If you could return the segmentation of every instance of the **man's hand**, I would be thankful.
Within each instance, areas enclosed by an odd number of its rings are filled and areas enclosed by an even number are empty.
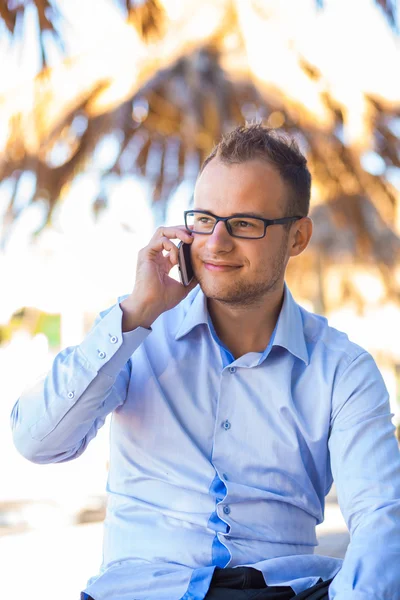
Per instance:
[[[169,276],[171,269],[178,264],[178,247],[170,240],[178,239],[185,243],[192,244],[193,236],[182,226],[174,227],[161,227],[157,229],[147,246],[140,250],[138,257],[135,286],[131,294],[120,305],[123,312],[122,328],[124,332],[132,330],[139,326],[148,327],[157,319],[159,315],[175,306],[186,297],[191,290],[197,285],[198,281],[194,278],[190,285],[186,287]],[[163,251],[167,251],[168,254],[164,256]]]

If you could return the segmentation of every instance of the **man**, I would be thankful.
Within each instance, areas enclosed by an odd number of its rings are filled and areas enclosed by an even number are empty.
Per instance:
[[[212,600],[277,599],[394,600],[400,598],[398,561],[400,557],[400,460],[384,382],[371,356],[329,325],[326,320],[297,306],[283,280],[288,260],[304,251],[311,237],[312,223],[308,216],[311,179],[306,162],[295,143],[259,125],[238,128],[219,143],[204,164],[195,188],[194,209],[185,213],[185,226],[160,227],[139,255],[134,290],[102,315],[80,346],[65,349],[56,358],[49,376],[18,400],[12,414],[15,445],[26,458],[39,463],[60,462],[79,457],[111,411],[108,505],[104,528],[104,555],[100,573],[91,579],[81,597],[99,600]],[[351,533],[351,542],[344,560],[314,555],[316,525],[323,520],[324,500],[335,478],[340,505]],[[186,288],[168,275],[179,260],[174,239],[190,244],[195,280]]]

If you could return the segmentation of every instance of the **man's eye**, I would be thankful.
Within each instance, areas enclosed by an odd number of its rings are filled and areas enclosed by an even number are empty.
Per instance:
[[[238,221],[236,225],[237,226],[239,226],[243,228],[250,228],[254,226],[253,224],[247,221]]]

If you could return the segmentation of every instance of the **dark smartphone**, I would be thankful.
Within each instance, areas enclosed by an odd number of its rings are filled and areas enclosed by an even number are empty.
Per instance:
[[[178,257],[179,263],[178,265],[180,281],[184,286],[188,286],[192,280],[194,276],[193,268],[191,263],[190,244],[186,244],[181,241],[178,245]]]

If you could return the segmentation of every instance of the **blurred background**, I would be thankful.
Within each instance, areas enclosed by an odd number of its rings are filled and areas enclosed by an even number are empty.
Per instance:
[[[108,447],[108,422],[78,460],[58,465],[33,465],[18,455],[12,444],[8,415],[22,390],[50,368],[53,357],[64,347],[80,343],[99,312],[133,288],[138,249],[144,246],[158,225],[183,223],[183,211],[191,206],[193,189],[199,167],[221,135],[239,124],[258,122],[293,135],[307,157],[313,178],[312,209],[315,231],[309,250],[289,264],[287,281],[299,304],[328,317],[332,325],[347,332],[351,339],[373,353],[389,390],[395,426],[400,423],[400,147],[400,66],[398,6],[395,0],[87,0],[0,0],[0,467],[0,525],[1,597],[50,599],[65,600],[77,599],[88,578],[97,572],[101,559],[101,522],[104,516]],[[320,552],[342,556],[348,541],[333,490],[328,500],[326,522],[319,527]]]

